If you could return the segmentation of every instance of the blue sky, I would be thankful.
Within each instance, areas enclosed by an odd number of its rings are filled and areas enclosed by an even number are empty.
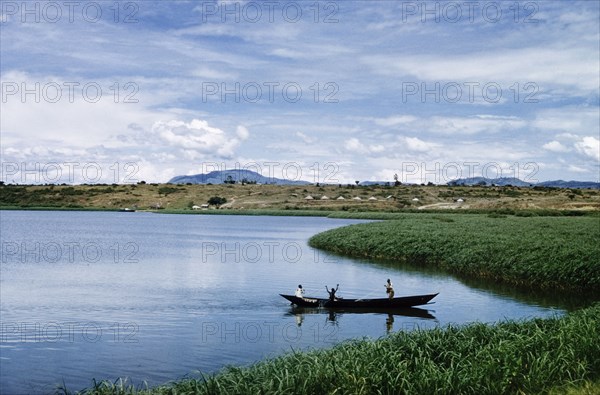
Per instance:
[[[392,180],[397,173],[401,181],[444,183],[459,176],[517,177],[533,182],[553,179],[600,180],[600,122],[599,103],[600,49],[599,2],[539,1],[535,2],[281,1],[262,2],[244,1],[17,2],[3,1],[0,11],[0,77],[2,81],[1,124],[2,180],[9,182],[165,182],[175,175],[200,173],[217,169],[247,168],[280,178],[342,183],[358,180]]]

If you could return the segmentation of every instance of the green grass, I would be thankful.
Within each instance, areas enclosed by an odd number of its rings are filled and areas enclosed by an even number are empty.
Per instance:
[[[441,214],[396,214],[393,220],[348,226],[327,231],[311,237],[309,245],[336,253],[358,257],[391,260],[400,265],[407,263],[420,266],[436,266],[455,274],[475,278],[487,278],[514,285],[544,289],[600,291],[600,217],[531,217]]]
[[[434,209],[423,210],[415,209],[400,209],[400,210],[384,212],[352,211],[334,211],[328,216],[332,218],[353,219],[367,219],[380,220],[403,219],[406,214],[435,214],[450,215],[454,214],[458,215],[471,214],[476,215],[481,214],[485,214],[492,217],[505,217],[509,215],[523,217],[577,217],[581,216],[596,217],[600,217],[600,211],[564,210],[542,209],[533,210],[505,209],[464,209],[460,210]]]
[[[600,374],[600,302],[593,306],[562,317],[524,321],[507,321],[492,325],[477,323],[464,326],[452,326],[423,331],[399,332],[378,340],[359,340],[344,342],[331,349],[292,353],[243,368],[231,367],[214,376],[185,379],[150,389],[145,385],[138,387],[125,381],[107,382],[95,382],[93,387],[83,390],[81,394],[293,394],[396,394],[400,393],[423,394],[506,394],[525,393],[532,394],[552,392],[589,393],[598,387]]]
[[[294,210],[274,209],[255,209],[233,210],[216,210],[211,209],[207,210],[163,210],[157,211],[157,213],[166,214],[182,214],[205,215],[240,215],[263,216],[307,216],[328,217],[334,211],[326,210],[300,210],[292,209]]]
[[[4,210],[9,211],[104,211],[118,211],[121,209],[112,208],[90,207],[83,207],[75,205],[71,206],[60,207],[56,206],[28,206],[24,207],[16,206],[0,206],[0,211]]]

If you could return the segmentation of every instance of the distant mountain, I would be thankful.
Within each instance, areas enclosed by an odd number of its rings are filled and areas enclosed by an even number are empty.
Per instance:
[[[271,177],[266,177],[256,172],[242,169],[233,169],[235,170],[214,171],[204,174],[176,176],[172,178],[168,183],[177,184],[185,184],[189,183],[196,184],[221,184],[231,182],[241,183],[243,179],[247,182],[262,184],[291,185],[304,185],[311,184],[307,181],[297,180],[290,180]]]
[[[509,185],[513,186],[524,187],[534,186],[537,184],[523,181],[517,178],[512,177],[508,177],[498,178],[493,179],[482,177],[473,177],[467,178],[454,180],[447,183],[449,185],[465,185],[469,186],[478,185],[483,185],[492,186],[490,185],[505,186]]]
[[[556,180],[552,181],[547,181],[541,182],[535,185],[542,186],[563,188],[572,188],[595,189],[600,189],[600,183],[596,182],[586,181],[573,181]]]
[[[536,183],[526,182],[516,178],[498,178],[492,179],[481,177],[473,177],[471,178],[458,179],[447,183],[447,185],[465,185],[469,186],[478,185],[485,185],[489,186],[493,185],[500,186],[506,186],[508,185],[520,187],[533,187],[537,186],[561,188],[575,188],[596,189],[600,189],[600,183],[588,181],[562,181],[564,180],[547,181]]]

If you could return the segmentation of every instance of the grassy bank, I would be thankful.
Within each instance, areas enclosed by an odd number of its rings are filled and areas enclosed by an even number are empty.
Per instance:
[[[600,211],[600,190],[538,187],[532,188],[481,186],[405,185],[393,186],[319,185],[266,185],[246,184],[184,185],[139,183],[132,184],[58,185],[0,185],[0,206],[31,207],[101,208],[111,210],[128,207],[143,209],[191,210],[194,205],[206,204],[213,197],[225,198],[226,202],[220,207],[230,210],[274,209],[279,210],[314,210],[386,212],[404,210],[515,210]]]
[[[244,368],[229,368],[217,375],[206,378],[187,379],[150,389],[138,389],[124,382],[101,382],[81,393],[86,394],[209,394],[213,393],[234,394],[369,394],[373,393],[390,394],[406,393],[423,394],[513,394],[521,391],[530,394],[569,391],[573,393],[591,393],[600,386],[600,303],[563,317],[519,322],[511,321],[490,325],[476,323],[465,326],[453,326],[424,331],[400,332],[378,340],[359,340],[342,343],[332,349],[289,354]]]
[[[393,260],[400,265],[407,263],[423,266],[435,265],[455,274],[470,277],[491,279],[509,284],[544,289],[600,291],[600,243],[600,219],[596,217],[525,217],[494,215],[460,215],[402,214],[389,221],[355,225],[334,229],[312,237],[309,242],[311,246],[342,254],[359,257]]]

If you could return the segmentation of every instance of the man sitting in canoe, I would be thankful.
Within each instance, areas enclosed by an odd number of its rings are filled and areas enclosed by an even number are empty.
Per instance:
[[[393,299],[394,295],[393,285],[392,284],[390,279],[387,279],[387,283],[384,285],[386,289],[386,293],[387,293],[390,300]]]
[[[331,301],[335,301],[336,299],[335,294],[337,291],[339,287],[339,285],[338,283],[335,289],[332,286],[331,291],[328,288],[328,286],[325,286],[327,293],[328,291],[329,296],[329,300]]]
[[[297,289],[295,293],[295,296],[299,298],[303,298],[304,292],[305,292],[301,284],[299,284]]]

